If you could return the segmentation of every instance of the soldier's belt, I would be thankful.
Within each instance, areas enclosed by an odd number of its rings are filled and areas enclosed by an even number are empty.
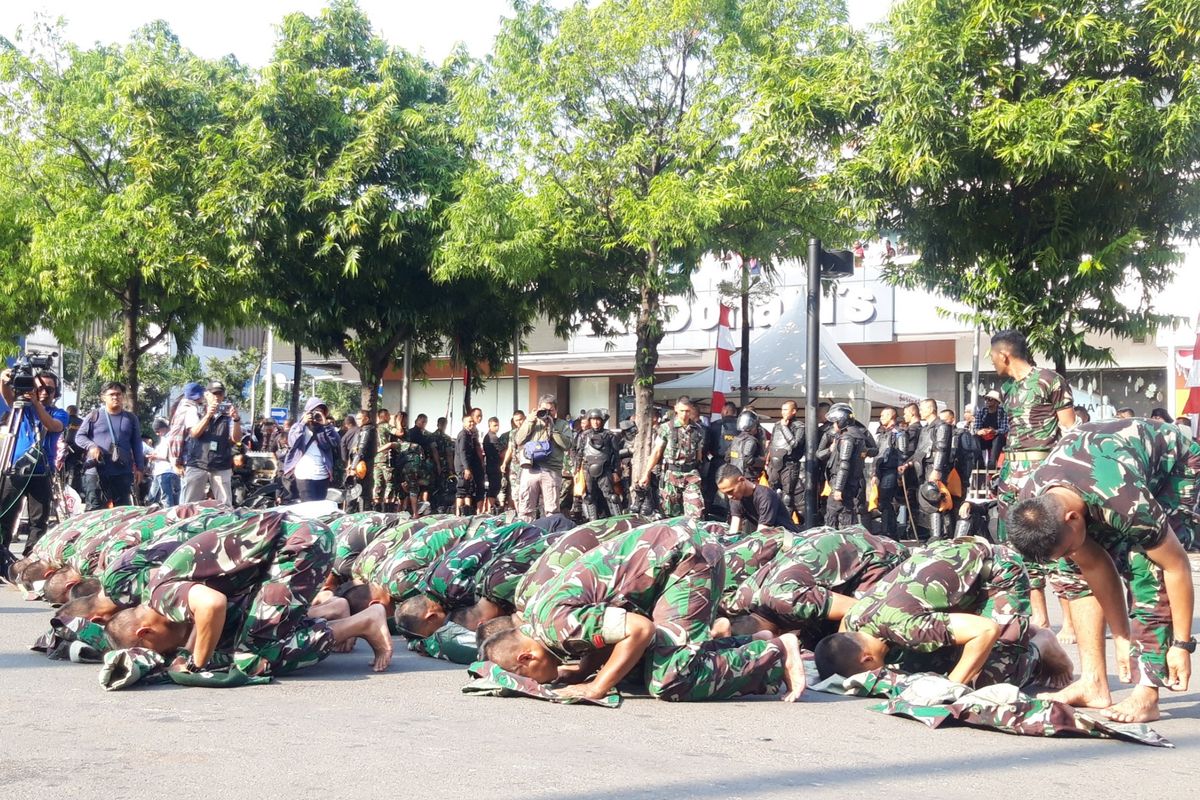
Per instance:
[[[1024,451],[1013,451],[1005,456],[1015,461],[1019,461],[1027,463],[1031,463],[1041,461],[1047,458],[1050,453],[1047,451],[1022,450]]]
[[[687,465],[671,464],[669,465],[665,465],[665,469],[670,472],[679,474],[693,472],[698,470],[698,464]]]

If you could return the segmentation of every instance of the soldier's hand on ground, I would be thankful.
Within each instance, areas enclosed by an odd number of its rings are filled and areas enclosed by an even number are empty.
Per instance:
[[[588,682],[562,687],[554,690],[557,695],[565,697],[579,697],[594,700],[599,700],[606,696],[607,692],[602,693],[598,691],[599,687],[593,682]]]
[[[1168,648],[1166,659],[1168,671],[1168,688],[1174,691],[1186,691],[1190,682],[1191,654],[1182,648],[1173,646]]]

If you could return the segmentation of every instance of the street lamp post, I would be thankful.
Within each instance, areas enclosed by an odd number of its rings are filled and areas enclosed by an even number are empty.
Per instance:
[[[821,278],[832,279],[853,275],[854,257],[851,251],[824,251],[818,238],[810,238],[807,263],[807,294],[806,303],[807,325],[806,404],[806,458],[805,527],[809,528],[817,524],[818,497],[822,487],[817,486],[817,468],[816,455],[818,444],[817,408],[819,387],[820,349],[820,310]]]

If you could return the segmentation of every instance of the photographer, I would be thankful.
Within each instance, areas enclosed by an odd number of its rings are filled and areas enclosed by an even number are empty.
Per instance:
[[[131,505],[132,484],[140,482],[145,465],[139,422],[134,414],[123,409],[125,386],[118,382],[109,382],[103,388],[101,394],[102,407],[94,411],[85,418],[76,436],[76,443],[87,452],[84,477],[85,509],[89,511],[102,508],[108,500],[115,506]]]
[[[68,414],[53,405],[58,393],[58,379],[52,372],[40,372],[34,378],[34,391],[20,397],[28,403],[19,428],[15,432],[15,441],[10,464],[0,465],[5,468],[12,467],[12,472],[4,477],[4,490],[0,500],[0,575],[6,574],[10,543],[23,498],[28,502],[29,533],[22,553],[27,556],[36,542],[46,531],[51,506],[52,480],[59,437],[68,424]],[[7,411],[18,401],[12,385],[12,370],[6,370],[0,377],[0,395]]]
[[[517,513],[520,520],[531,523],[536,518],[539,500],[544,504],[547,515],[556,511],[555,505],[559,496],[566,453],[573,448],[574,436],[566,421],[557,419],[557,401],[555,396],[547,394],[540,397],[538,410],[523,422],[516,432],[513,439],[521,472],[520,485],[517,503]]]
[[[211,381],[205,394],[204,412],[201,417],[199,408],[188,408],[184,424],[189,433],[184,450],[185,469],[182,484],[181,503],[201,502],[211,490],[212,499],[226,505],[232,505],[232,482],[233,446],[241,441],[241,423],[235,407],[226,400],[226,389],[221,381]]]
[[[288,436],[288,449],[284,464],[284,474],[295,479],[299,502],[325,500],[334,472],[335,459],[341,444],[340,436],[329,418],[328,408],[322,400],[314,397],[306,402],[303,415],[299,423],[292,426]]]

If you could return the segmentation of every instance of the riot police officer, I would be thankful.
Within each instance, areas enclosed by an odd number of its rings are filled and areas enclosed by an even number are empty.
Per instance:
[[[619,480],[618,473],[620,457],[620,448],[614,435],[604,428],[604,413],[599,409],[593,409],[588,412],[576,441],[581,466],[584,471],[586,489],[582,499],[582,509],[585,518],[590,521],[620,513],[620,503],[615,491],[614,483]]]
[[[864,489],[864,461],[873,446],[873,442],[868,442],[870,434],[855,418],[851,407],[843,402],[832,405],[826,416],[832,434],[828,454],[830,494],[827,501],[825,525],[839,529],[858,523],[860,518],[859,494]]]
[[[803,463],[806,448],[805,425],[797,418],[797,402],[788,399],[781,407],[781,418],[775,425],[770,441],[767,468],[769,487],[779,494],[785,507],[789,512],[802,514],[804,505],[803,497],[805,486]]]
[[[736,422],[738,432],[728,452],[727,463],[738,468],[746,478],[753,483],[757,482],[763,471],[766,463],[766,439],[756,412],[746,409],[738,415]]]
[[[953,467],[952,450],[953,428],[938,417],[936,400],[926,399],[921,401],[919,408],[921,419],[920,433],[913,456],[901,468],[910,471],[908,475],[915,475],[915,483],[935,485],[927,494],[923,485],[918,493],[918,535],[924,538],[947,538],[953,535],[950,510],[942,508],[938,484],[943,484]]]

